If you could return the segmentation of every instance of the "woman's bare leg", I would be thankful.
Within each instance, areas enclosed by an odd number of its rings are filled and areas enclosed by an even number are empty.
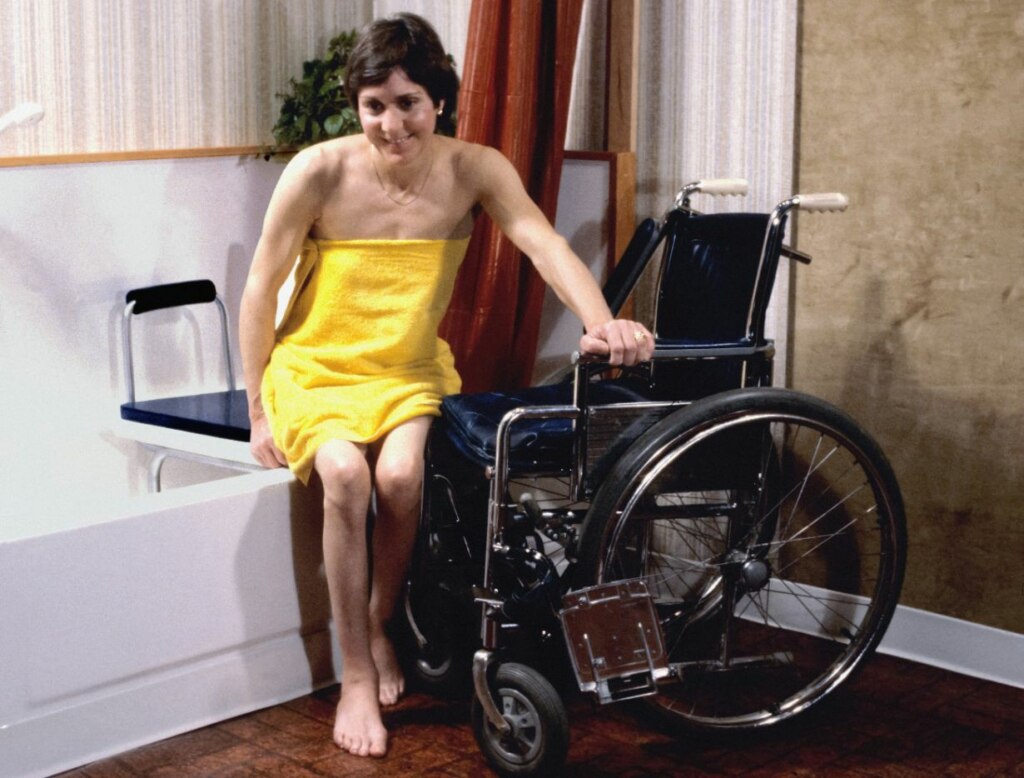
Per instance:
[[[364,448],[346,441],[336,440],[324,444],[317,452],[314,465],[324,485],[324,516],[323,549],[333,619],[337,630],[343,662],[340,699],[336,715],[333,737],[338,746],[354,755],[384,756],[387,749],[387,732],[381,719],[379,704],[379,678],[370,648],[369,599],[369,578],[367,548],[367,515],[371,491],[371,475]]]
[[[430,417],[417,417],[392,430],[374,450],[374,480],[376,491],[376,514],[372,547],[373,551],[372,582],[369,609],[369,623],[371,652],[379,675],[379,700],[382,705],[394,705],[404,692],[404,678],[391,641],[386,630],[394,612],[406,577],[418,527],[424,467],[423,454],[431,421]]]

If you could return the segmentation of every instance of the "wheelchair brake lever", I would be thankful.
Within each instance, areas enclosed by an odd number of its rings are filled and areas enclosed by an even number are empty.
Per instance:
[[[812,260],[811,256],[803,252],[784,244],[783,244],[780,251],[785,256],[789,258],[800,262],[804,264],[810,264]]]

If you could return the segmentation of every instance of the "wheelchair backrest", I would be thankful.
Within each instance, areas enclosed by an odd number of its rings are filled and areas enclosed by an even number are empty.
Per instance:
[[[660,236],[663,246],[654,325],[656,338],[660,344],[693,347],[750,347],[758,350],[747,357],[657,364],[651,377],[656,395],[662,399],[693,400],[726,389],[771,383],[771,345],[764,336],[765,316],[777,270],[785,218],[772,225],[772,215],[744,213],[700,214],[684,209],[674,209],[665,217]]]
[[[780,242],[777,238],[766,245],[769,214],[730,213],[706,215],[674,210],[667,217],[664,229],[665,241],[658,295],[655,325],[657,337],[694,343],[761,345],[764,341],[764,318],[778,263]]]

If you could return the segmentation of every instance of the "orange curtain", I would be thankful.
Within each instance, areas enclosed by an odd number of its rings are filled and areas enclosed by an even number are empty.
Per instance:
[[[560,180],[573,68],[583,0],[474,0],[471,10],[465,62],[458,109],[458,138],[499,148],[516,167],[529,193],[553,223]],[[533,368],[545,285],[529,262],[483,213],[477,219],[469,249],[458,279],[450,307],[440,331],[453,349],[465,392],[528,386]]]

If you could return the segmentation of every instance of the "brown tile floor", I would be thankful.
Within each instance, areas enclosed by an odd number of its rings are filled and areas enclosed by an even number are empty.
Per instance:
[[[689,737],[671,737],[646,725],[638,711],[624,706],[595,707],[587,697],[571,700],[572,741],[565,776],[922,776],[1024,776],[1024,690],[990,683],[879,655],[833,705],[797,726],[756,738],[724,743],[705,742]],[[412,694],[386,716],[392,735],[389,756],[379,760],[360,759],[340,752],[329,740],[338,689],[334,688],[89,765],[65,775],[77,778],[116,778],[122,776],[465,776],[485,775],[489,772],[474,742],[468,721],[468,705],[439,701],[423,695]]]

